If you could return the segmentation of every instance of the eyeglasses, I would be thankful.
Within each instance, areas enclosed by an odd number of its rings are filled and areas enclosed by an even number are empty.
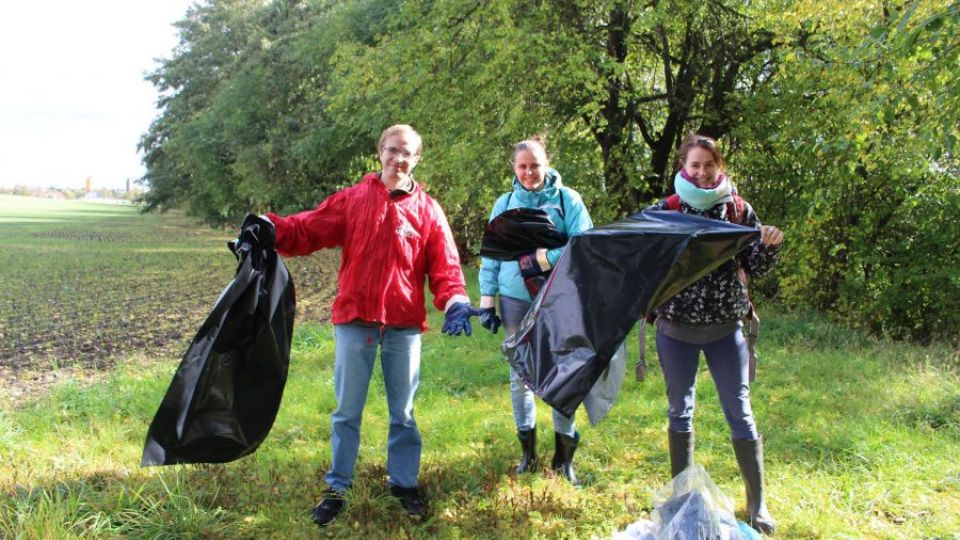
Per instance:
[[[393,146],[386,146],[381,149],[385,152],[391,157],[401,157],[406,160],[410,159],[414,156],[410,152],[397,148]]]

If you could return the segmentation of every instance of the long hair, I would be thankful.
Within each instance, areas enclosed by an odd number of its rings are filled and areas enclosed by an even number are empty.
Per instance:
[[[694,133],[690,133],[684,139],[677,152],[676,159],[676,172],[683,169],[687,156],[692,148],[697,147],[703,148],[711,153],[720,171],[726,172],[727,167],[727,163],[722,154],[719,150],[716,141],[712,138]]]

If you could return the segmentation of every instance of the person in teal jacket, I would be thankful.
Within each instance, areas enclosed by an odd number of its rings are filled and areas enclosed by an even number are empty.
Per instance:
[[[515,145],[512,162],[514,170],[513,190],[500,196],[496,201],[490,216],[491,221],[506,210],[523,207],[542,209],[549,215],[557,229],[570,237],[593,227],[592,221],[579,193],[562,185],[560,174],[550,167],[542,137],[533,137]],[[501,261],[484,257],[479,275],[481,298],[480,308],[487,313],[481,320],[485,327],[495,332],[500,320],[496,315],[496,297],[499,293],[500,314],[507,336],[515,332],[533,300],[527,284],[550,271],[556,264],[565,248],[561,247],[552,249],[538,248],[514,261]],[[533,392],[527,387],[511,367],[510,384],[513,410],[517,433],[522,449],[522,458],[515,471],[522,474],[535,468],[538,461],[536,450],[536,409]],[[580,439],[572,417],[567,417],[554,410],[553,415],[556,444],[552,467],[573,484],[578,484],[572,465],[573,456]]]

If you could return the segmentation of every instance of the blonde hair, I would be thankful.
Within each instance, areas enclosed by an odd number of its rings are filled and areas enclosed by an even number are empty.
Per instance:
[[[422,150],[422,140],[419,134],[412,126],[405,124],[396,124],[385,129],[380,136],[378,143],[378,153],[382,151],[384,142],[390,136],[401,133],[406,133],[411,135],[416,139],[417,147],[414,155],[421,156]]]
[[[517,154],[522,151],[535,151],[538,149],[542,151],[548,166],[549,162],[549,158],[546,151],[546,144],[545,137],[540,134],[536,134],[516,144],[512,156],[512,162],[516,159]]]

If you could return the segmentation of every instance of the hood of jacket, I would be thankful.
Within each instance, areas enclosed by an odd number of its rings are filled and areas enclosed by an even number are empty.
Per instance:
[[[534,208],[538,208],[550,200],[558,200],[559,196],[559,191],[562,186],[562,181],[559,172],[550,167],[545,174],[544,186],[539,191],[528,191],[522,184],[516,175],[513,179],[513,196],[516,198],[519,205],[513,204],[510,206],[524,206]]]

